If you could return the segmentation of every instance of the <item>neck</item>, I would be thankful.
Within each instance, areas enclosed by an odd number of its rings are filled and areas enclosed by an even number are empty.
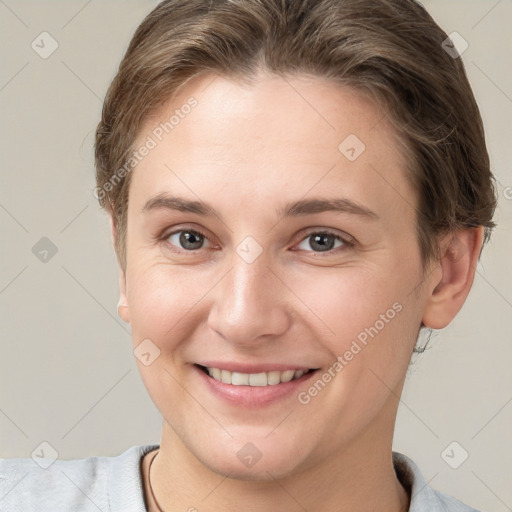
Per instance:
[[[276,480],[269,474],[268,480],[240,480],[214,472],[199,461],[186,447],[165,421],[160,449],[151,467],[151,485],[162,512],[208,510],[239,511],[241,502],[247,512],[265,512],[272,508],[293,511],[323,512],[338,510],[365,512],[377,510],[384,512],[406,512],[409,506],[409,496],[398,481],[392,463],[391,443],[393,428],[387,432],[379,425],[364,432],[348,446],[338,453],[334,453],[320,464],[301,472]],[[150,512],[160,512],[157,504],[151,499],[146,481],[145,488]]]

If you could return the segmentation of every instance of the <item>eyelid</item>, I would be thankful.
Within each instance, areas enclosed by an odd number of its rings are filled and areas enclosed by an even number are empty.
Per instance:
[[[325,234],[329,234],[338,238],[347,244],[355,244],[355,239],[347,233],[338,231],[331,228],[316,227],[312,228],[307,228],[306,233],[301,235],[300,241],[304,240],[304,239],[313,234],[320,233]]]

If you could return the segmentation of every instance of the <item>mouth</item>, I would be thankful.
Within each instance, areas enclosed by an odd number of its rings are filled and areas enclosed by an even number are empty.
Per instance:
[[[211,360],[192,363],[194,378],[198,378],[198,385],[217,403],[231,406],[233,411],[237,411],[241,408],[247,410],[254,410],[266,407],[277,406],[285,400],[298,400],[298,395],[302,389],[311,384],[321,370],[320,368],[309,368],[296,363],[289,364],[274,362],[251,362]]]
[[[274,370],[255,373],[246,373],[231,371],[224,369],[204,366],[196,364],[199,369],[208,376],[216,381],[233,386],[242,386],[259,387],[274,386],[298,380],[307,375],[319,369],[290,369],[282,371],[278,370]]]

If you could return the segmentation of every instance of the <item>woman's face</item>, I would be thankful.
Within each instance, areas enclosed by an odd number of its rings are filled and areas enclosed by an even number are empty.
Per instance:
[[[163,437],[176,438],[209,469],[238,478],[266,478],[267,471],[276,478],[332,460],[341,452],[358,446],[373,450],[390,445],[398,399],[432,282],[422,282],[422,268],[415,228],[417,198],[405,175],[405,165],[386,115],[360,93],[317,78],[262,76],[252,86],[212,74],[195,77],[174,98],[147,121],[135,144],[142,156],[131,178],[127,231],[127,269],[121,280],[126,320],[131,322],[137,363],[148,392],[165,419]],[[316,370],[298,377],[291,370]],[[199,366],[216,368],[209,377]]]

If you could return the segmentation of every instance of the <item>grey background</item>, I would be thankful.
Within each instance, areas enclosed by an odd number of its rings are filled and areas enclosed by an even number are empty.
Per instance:
[[[63,459],[98,455],[117,455],[133,444],[159,443],[161,420],[140,379],[132,351],[129,327],[117,317],[118,273],[106,217],[93,197],[94,179],[92,151],[93,133],[100,116],[101,102],[135,27],[157,1],[30,1],[0,0],[0,33],[2,52],[0,71],[1,146],[0,219],[2,242],[0,277],[0,457],[30,457],[43,441],[49,442]],[[433,338],[430,349],[412,363],[397,420],[394,449],[412,456],[431,485],[483,510],[512,511],[512,347],[509,323],[512,311],[512,280],[509,257],[512,247],[512,175],[510,169],[512,130],[512,1],[428,1],[423,3],[448,34],[457,30],[470,44],[462,57],[483,115],[493,170],[499,183],[500,204],[495,217],[499,225],[480,262],[472,292],[463,309],[452,324]],[[45,60],[30,47],[44,30],[58,42],[58,49]],[[453,440],[470,454],[458,469],[452,469],[441,455]],[[43,263],[34,253],[45,236],[58,250]],[[450,454],[455,461],[463,453],[457,445]]]

